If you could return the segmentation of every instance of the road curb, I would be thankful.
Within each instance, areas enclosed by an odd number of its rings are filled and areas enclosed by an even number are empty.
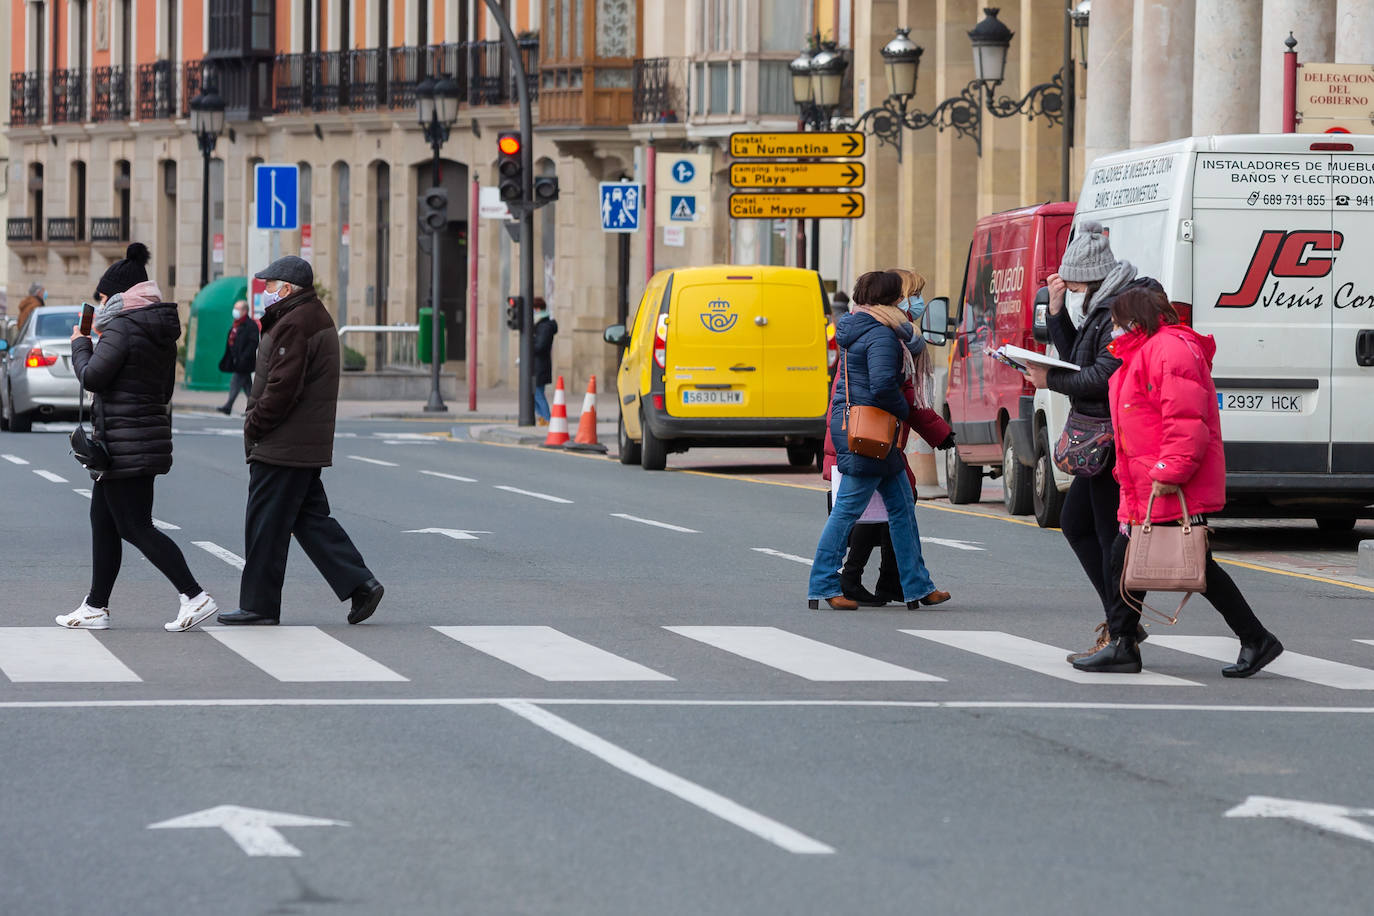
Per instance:
[[[1361,578],[1374,579],[1374,540],[1363,540],[1359,542],[1357,562],[1357,573]]]
[[[538,431],[538,428],[525,428],[496,424],[478,425],[465,427],[466,437],[475,441],[498,444],[529,446],[540,446],[545,441],[546,433]],[[463,435],[463,428],[455,427],[453,435],[457,437]]]

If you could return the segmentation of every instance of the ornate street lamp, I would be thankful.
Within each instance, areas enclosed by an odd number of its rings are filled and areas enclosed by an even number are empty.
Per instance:
[[[829,113],[839,106],[845,73],[849,66],[843,52],[835,47],[833,43],[826,42],[821,50],[811,58],[810,67],[812,78],[812,88],[815,104],[827,114],[827,122]]]
[[[995,117],[1004,118],[1025,114],[1032,121],[1037,115],[1045,117],[1052,125],[1062,123],[1065,93],[1064,89],[1065,79],[1072,81],[1072,73],[1062,69],[1047,82],[1034,86],[1019,100],[1005,96],[995,97],[995,89],[1004,80],[1007,52],[1014,34],[998,18],[999,8],[984,8],[985,18],[968,34],[972,47],[976,82],[986,93],[984,108]],[[1070,22],[1070,11],[1066,9],[1066,24]]]
[[[811,55],[809,51],[804,50],[789,63],[794,101],[799,106],[809,105],[813,100],[812,84],[810,68],[811,60]]]
[[[459,85],[445,74],[437,80],[428,77],[416,87],[417,119],[426,140],[433,150],[432,171],[432,184],[434,189],[441,189],[441,148],[450,136],[452,126],[457,120],[459,104]],[[440,309],[441,299],[440,224],[432,227],[431,250],[431,390],[424,412],[447,412],[440,390],[441,371],[440,358]]]
[[[918,76],[918,71],[923,49],[910,40],[908,28],[898,28],[896,36],[880,49],[880,53],[885,63],[889,88],[889,95],[903,101],[915,94]]]
[[[192,99],[190,106],[190,123],[203,159],[202,208],[202,242],[200,284],[203,289],[209,283],[209,232],[210,162],[219,135],[223,132],[225,121],[225,102],[216,90],[212,79],[207,79],[198,95]]]
[[[1078,60],[1080,69],[1084,75],[1082,79],[1078,80],[1078,92],[1080,99],[1083,95],[1086,86],[1087,52],[1088,48],[1087,43],[1091,4],[1091,0],[1081,0],[1077,4],[1068,8],[1067,13],[1073,31],[1077,32],[1079,49]],[[1072,53],[1070,48],[1066,46],[1065,53],[1066,65],[1071,64]]]

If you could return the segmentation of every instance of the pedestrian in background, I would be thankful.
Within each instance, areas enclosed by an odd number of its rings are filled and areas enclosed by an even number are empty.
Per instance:
[[[93,394],[93,435],[103,442],[111,458],[108,469],[91,473],[92,582],[87,597],[74,612],[56,617],[56,623],[67,628],[108,629],[109,599],[122,563],[122,540],[134,545],[178,589],[180,603],[176,618],[163,626],[170,632],[187,631],[215,614],[216,604],[197,582],[175,542],[154,527],[152,516],[155,477],[168,473],[172,464],[172,435],[169,405],[173,392],[180,325],[176,303],[162,303],[158,286],[147,278],[148,249],[140,243],[131,244],[124,258],[109,266],[96,288],[97,307],[92,328],[101,335],[97,346],[78,324],[72,330],[72,367],[83,388]]]
[[[41,283],[35,282],[29,287],[28,294],[19,301],[17,316],[17,328],[22,329],[26,320],[32,311],[44,304],[47,296],[45,288]]]
[[[546,425],[552,416],[546,396],[545,387],[552,383],[552,350],[555,336],[558,332],[558,324],[551,316],[545,300],[541,297],[536,297],[533,301],[534,310],[533,347],[533,390],[536,414],[539,425]]]
[[[1108,350],[1112,340],[1111,304],[1116,296],[1129,289],[1148,288],[1163,292],[1158,281],[1137,276],[1135,266],[1115,258],[1105,228],[1095,221],[1084,221],[1065,251],[1057,273],[1047,278],[1050,292],[1048,331],[1060,357],[1082,368],[1078,371],[1030,365],[1026,377],[1037,388],[1045,388],[1068,396],[1072,412],[1097,420],[1109,418],[1108,384],[1121,362]],[[1099,596],[1104,615],[1108,616],[1115,597],[1111,577],[1112,551],[1116,539],[1119,490],[1113,475],[1116,458],[1114,451],[1092,476],[1076,476],[1067,492],[1061,514],[1061,530]],[[1109,641],[1106,619],[1097,625],[1098,640],[1092,650],[1071,655],[1069,660],[1097,651]],[[1136,638],[1144,641],[1147,632],[1142,628]]]
[[[1136,634],[1140,616],[1136,608],[1146,599],[1144,593],[1132,593],[1129,601],[1120,593],[1131,524],[1142,525],[1148,513],[1152,525],[1182,524],[1184,504],[1194,524],[1205,524],[1205,514],[1225,507],[1226,468],[1217,397],[1211,369],[1216,343],[1182,324],[1163,291],[1136,288],[1117,296],[1110,309],[1116,335],[1112,350],[1123,363],[1112,377],[1109,396],[1118,460],[1115,473],[1120,485],[1119,530],[1113,546],[1111,574],[1114,596],[1108,619],[1109,643],[1072,663],[1082,671],[1136,673],[1143,667]],[[1216,563],[1209,548],[1206,560],[1206,596],[1241,642],[1238,661],[1221,672],[1227,678],[1249,678],[1283,653],[1282,643],[1262,625],[1230,576]]]
[[[909,323],[897,305],[902,299],[902,278],[892,271],[874,271],[862,275],[854,286],[851,312],[837,320],[837,341],[842,349],[841,366],[832,401],[830,432],[836,451],[836,467],[844,475],[814,557],[808,588],[808,607],[817,608],[822,599],[834,610],[854,610],[858,603],[842,594],[839,571],[851,530],[875,491],[883,494],[904,599],[910,609],[947,602],[951,595],[936,590],[923,563],[914,514],[914,503],[903,454],[895,438],[884,459],[868,458],[849,452],[846,429],[850,405],[874,406],[903,421],[912,411],[901,390],[912,358],[905,346],[904,327]]]
[[[229,625],[275,625],[279,622],[288,551],[292,535],[341,601],[352,600],[347,622],[358,624],[372,615],[385,592],[340,524],[333,518],[321,478],[322,469],[331,465],[341,364],[339,339],[334,322],[315,292],[313,271],[307,260],[287,255],[254,276],[266,282],[262,328],[254,381],[245,413],[244,440],[250,478],[245,523],[246,550],[238,610],[219,614],[218,622]]]
[[[252,373],[255,366],[259,339],[259,329],[256,320],[249,316],[247,301],[239,300],[233,306],[233,322],[227,336],[226,348],[219,365],[220,372],[232,373],[227,403],[216,410],[228,416],[239,393],[250,394],[252,385]]]

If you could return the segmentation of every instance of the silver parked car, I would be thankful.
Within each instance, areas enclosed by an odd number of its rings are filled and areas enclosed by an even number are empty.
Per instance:
[[[0,431],[29,432],[35,419],[46,420],[76,419],[78,409],[79,386],[71,364],[71,330],[80,321],[80,308],[70,306],[41,306],[32,312],[25,324],[17,330],[13,338],[0,343]]]

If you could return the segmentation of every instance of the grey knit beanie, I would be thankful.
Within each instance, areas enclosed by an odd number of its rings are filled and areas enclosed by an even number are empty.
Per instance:
[[[1088,283],[1103,280],[1117,263],[1111,249],[1108,237],[1102,225],[1096,221],[1086,220],[1079,225],[1079,231],[1067,247],[1058,271],[1061,278],[1067,281]]]

